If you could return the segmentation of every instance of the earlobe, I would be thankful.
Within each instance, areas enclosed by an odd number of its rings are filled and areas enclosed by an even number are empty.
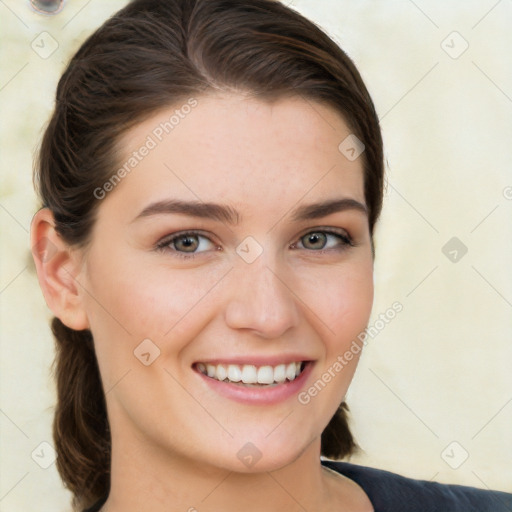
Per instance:
[[[56,230],[53,215],[49,208],[42,208],[34,216],[31,223],[30,237],[31,249],[35,264],[38,278],[46,303],[53,312],[66,326],[75,330],[81,330],[89,328],[89,324],[83,300],[83,290],[78,280],[80,269],[80,262],[75,251],[64,241]]]

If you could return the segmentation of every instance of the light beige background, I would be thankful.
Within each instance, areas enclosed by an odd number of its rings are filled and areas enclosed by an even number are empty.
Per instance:
[[[324,28],[353,57],[376,103],[384,135],[388,177],[384,209],[376,235],[376,294],[371,325],[397,300],[404,310],[369,340],[348,397],[352,411],[353,429],[363,451],[353,461],[420,478],[512,491],[512,171],[512,72],[510,63],[512,4],[510,0],[454,1],[413,1],[285,0],[289,4]],[[1,434],[0,507],[2,511],[39,510],[68,511],[69,494],[62,488],[54,463],[44,470],[38,463],[50,462],[51,449],[39,443],[52,443],[51,428],[54,388],[49,373],[53,355],[53,341],[48,324],[51,314],[40,291],[28,249],[30,222],[37,206],[31,180],[32,157],[52,108],[56,84],[64,65],[86,36],[125,1],[69,0],[61,13],[51,18],[32,12],[27,1],[1,0],[0,11],[2,40],[0,89],[2,152],[0,209],[2,249],[0,282],[1,344]],[[453,236],[468,248],[466,254],[450,252],[442,249]],[[51,55],[42,55],[53,43],[59,46]]]

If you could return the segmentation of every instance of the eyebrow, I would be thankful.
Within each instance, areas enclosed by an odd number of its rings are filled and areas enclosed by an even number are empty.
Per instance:
[[[167,199],[151,203],[146,207],[134,218],[132,222],[142,218],[146,218],[151,216],[165,214],[182,214],[194,217],[215,220],[228,223],[234,225],[238,224],[241,219],[240,213],[231,206],[208,202],[189,201],[185,201],[174,199]],[[338,198],[300,206],[293,210],[292,215],[292,221],[296,222],[320,218],[331,214],[348,210],[353,210],[361,212],[367,216],[368,212],[367,207],[360,202],[352,198]]]

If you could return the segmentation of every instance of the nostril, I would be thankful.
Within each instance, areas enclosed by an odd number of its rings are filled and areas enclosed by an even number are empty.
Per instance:
[[[49,15],[53,15],[56,14],[62,10],[64,4],[64,0],[29,0],[32,7],[36,12]]]

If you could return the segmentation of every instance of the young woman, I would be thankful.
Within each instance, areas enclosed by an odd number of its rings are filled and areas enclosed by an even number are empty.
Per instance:
[[[51,326],[57,342],[58,403],[54,423],[57,466],[65,485],[73,492],[75,510],[114,512],[149,511],[419,511],[503,511],[512,509],[512,494],[413,480],[383,471],[319,458],[344,459],[356,447],[347,423],[344,398],[357,364],[373,302],[374,227],[381,211],[383,192],[383,150],[378,118],[359,73],[343,51],[316,26],[282,4],[268,0],[135,0],[96,31],[78,50],[59,82],[54,113],[42,141],[35,181],[43,205],[32,220],[31,239],[39,280],[47,303],[55,315]]]

